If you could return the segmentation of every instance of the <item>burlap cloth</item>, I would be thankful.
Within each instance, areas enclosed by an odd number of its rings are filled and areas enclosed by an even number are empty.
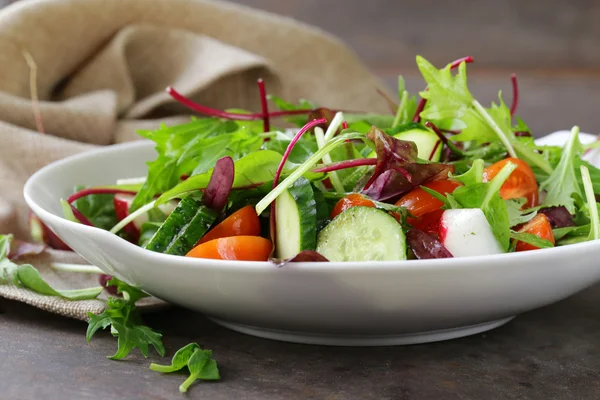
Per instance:
[[[29,239],[28,210],[23,200],[22,189],[27,178],[42,166],[69,155],[101,146],[137,139],[136,130],[156,127],[161,121],[170,124],[189,119],[189,112],[174,102],[163,90],[170,85],[201,103],[216,108],[240,108],[260,110],[256,79],[262,76],[269,92],[291,100],[307,98],[321,105],[382,113],[387,107],[375,90],[381,86],[351,51],[335,39],[321,31],[289,19],[229,3],[194,0],[23,0],[0,11],[0,233],[14,233],[18,238]],[[35,294],[15,287],[0,286],[0,296],[25,302],[58,314],[85,319],[88,311],[99,312],[105,307],[101,301],[73,302]],[[89,274],[57,273],[49,267],[49,261],[84,262],[77,255],[52,250],[30,260],[56,288],[79,288],[97,285],[97,277]],[[31,102],[31,69],[24,55],[29,54],[37,66],[37,87],[44,134],[38,133]]]

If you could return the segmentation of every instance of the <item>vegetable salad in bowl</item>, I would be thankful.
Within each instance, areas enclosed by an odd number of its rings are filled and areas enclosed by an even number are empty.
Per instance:
[[[466,69],[472,58],[462,58],[439,70],[419,56],[416,63],[427,85],[418,97],[408,93],[400,76],[397,102],[389,98],[390,115],[338,111],[302,100],[296,105],[270,95],[278,111],[269,111],[264,82],[258,83],[262,106],[260,114],[241,110],[217,110],[195,103],[169,87],[170,96],[202,115],[186,124],[139,132],[141,136],[156,143],[157,158],[148,164],[148,176],[117,181],[113,186],[78,187],[70,197],[62,201],[65,218],[105,229],[151,251],[180,256],[228,260],[288,262],[299,261],[380,261],[461,257],[538,250],[600,238],[597,196],[600,192],[600,171],[584,159],[597,142],[583,146],[576,126],[563,146],[537,145],[526,123],[516,116],[518,94],[517,81],[513,75],[513,99],[510,109],[499,94],[499,101],[486,108],[472,96],[467,86]],[[284,129],[285,124],[296,124],[296,129]]]

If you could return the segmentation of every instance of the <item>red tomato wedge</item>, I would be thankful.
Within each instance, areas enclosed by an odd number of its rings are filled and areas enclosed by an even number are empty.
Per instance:
[[[442,212],[441,208],[444,204],[439,200],[419,187],[408,193],[395,203],[396,206],[406,207],[409,212],[417,218],[407,218],[407,222],[417,229],[427,232],[435,232],[437,233]],[[462,185],[458,182],[449,180],[437,180],[422,185],[444,195],[452,192],[458,187]]]
[[[529,233],[537,236],[542,239],[548,240],[553,244],[555,244],[555,239],[551,225],[546,215],[542,214],[537,214],[534,218],[527,222],[523,227],[519,229],[519,232]],[[516,252],[523,251],[536,250],[540,248],[518,240],[516,247]]]
[[[529,165],[525,162],[517,158],[506,158],[487,167],[484,171],[483,177],[486,182],[494,178],[503,167],[509,162],[516,164],[517,168],[512,173],[502,186],[500,190],[500,194],[503,199],[527,198],[527,202],[524,206],[525,208],[536,207],[539,203],[539,188],[534,173]]]
[[[235,236],[259,236],[261,232],[260,220],[253,206],[248,205],[235,212],[225,219],[203,236],[197,244],[201,244],[219,238]]]
[[[198,245],[186,254],[187,257],[227,260],[248,261],[267,261],[273,248],[271,241],[259,236],[233,236],[214,239]]]
[[[334,207],[330,215],[331,219],[335,218],[338,215],[349,208],[357,206],[375,207],[374,203],[360,194],[351,194],[339,200]]]

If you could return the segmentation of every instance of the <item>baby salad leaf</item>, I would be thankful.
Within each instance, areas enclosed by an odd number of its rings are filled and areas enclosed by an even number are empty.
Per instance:
[[[68,290],[58,290],[51,287],[42,277],[37,269],[29,264],[17,265],[8,259],[13,235],[0,235],[0,284],[11,283],[17,286],[22,286],[39,294],[50,296],[56,296],[72,300],[83,300],[94,299],[103,291],[103,286],[82,289]]]
[[[105,329],[111,325],[111,333],[118,338],[118,347],[117,351],[114,355],[109,357],[114,360],[121,359],[127,356],[133,348],[139,348],[144,357],[148,357],[149,353],[149,346],[151,345],[159,355],[164,356],[165,351],[162,341],[162,335],[143,325],[138,311],[135,306],[135,302],[141,298],[147,296],[144,292],[123,282],[113,278],[107,283],[112,286],[117,286],[117,291],[123,294],[123,298],[110,297],[107,302],[107,308],[103,313],[96,315],[92,313],[88,314],[89,318],[86,336],[88,343],[94,334],[100,329]]]
[[[150,369],[157,372],[166,373],[170,373],[178,371],[186,367],[191,374],[180,386],[179,391],[186,392],[193,383],[198,379],[205,380],[219,380],[220,377],[216,361],[212,357],[212,350],[204,350],[196,343],[190,343],[177,351],[173,357],[171,365],[161,365],[153,363],[150,365]]]
[[[188,361],[187,365],[190,375],[179,387],[180,392],[186,392],[193,383],[197,380],[219,380],[220,376],[216,361],[212,357],[212,351],[208,350],[196,349]]]
[[[93,225],[104,230],[108,230],[114,226],[118,221],[115,212],[114,203],[113,201],[114,195],[110,194],[91,194],[77,199],[73,204]],[[79,191],[85,189],[85,186],[78,186],[74,189],[74,193]]]
[[[427,181],[446,178],[453,169],[451,165],[436,163],[420,163],[417,156],[417,148],[414,142],[404,141],[394,138],[374,126],[366,136],[375,144],[377,156],[377,163],[373,174],[364,186],[363,193],[375,200],[383,201],[403,194],[422,184]]]
[[[525,223],[534,218],[537,214],[537,208],[531,209],[523,210],[523,207],[527,200],[524,198],[520,198],[516,199],[510,199],[505,201],[507,207],[509,222],[509,226],[512,227]]]
[[[214,166],[218,159],[225,156],[230,156],[235,160],[260,148],[263,142],[263,138],[253,132],[249,124],[243,124],[248,121],[225,121],[215,118],[206,118],[193,121],[187,124],[171,127],[164,126],[155,131],[143,131],[137,132],[142,136],[155,142],[158,158],[148,164],[149,168],[147,179],[135,198],[130,211],[134,211],[150,201],[154,195],[170,190],[180,182],[182,175],[195,175],[203,173]]]
[[[420,93],[422,97],[428,100],[426,108],[420,115],[423,119],[434,121],[437,126],[462,130],[460,134],[452,136],[452,140],[461,141],[473,141],[479,144],[500,141],[512,157],[518,157],[524,159],[528,164],[537,166],[548,173],[552,171],[550,164],[537,152],[515,137],[512,129],[510,110],[503,101],[500,92],[499,97],[499,104],[492,103],[492,107],[488,109],[484,108],[471,94],[468,89],[466,79],[466,63],[460,63],[456,77],[452,75],[450,64],[441,70],[437,69],[420,55],[417,59],[417,64],[424,78],[428,84],[428,90]]]
[[[510,224],[506,202],[500,196],[499,191],[502,185],[515,169],[516,165],[512,163],[507,163],[491,181],[483,183],[477,183],[466,186],[459,186],[453,193],[446,196],[448,199],[452,199],[458,203],[462,208],[480,208],[483,212],[490,225],[495,236],[502,248],[507,251],[510,245]]]
[[[57,290],[51,287],[41,276],[38,270],[29,264],[18,265],[17,272],[17,277],[20,283],[25,287],[37,293],[45,295],[62,297],[71,300],[85,300],[94,299],[105,289],[101,286],[83,289],[67,290]]]
[[[424,79],[428,85],[428,90],[421,92],[421,97],[427,100],[427,106],[420,115],[424,119],[433,121],[439,126],[451,126],[462,131],[459,135],[453,136],[452,140],[465,141],[474,141],[481,143],[498,141],[496,134],[473,106],[474,99],[467,86],[466,73],[466,63],[461,63],[456,76],[452,75],[450,64],[439,70],[422,57],[417,56],[417,65]]]
[[[150,364],[149,368],[153,371],[164,373],[169,373],[178,371],[186,367],[189,360],[196,350],[201,348],[197,343],[191,343],[179,349],[174,355],[172,359],[171,365],[163,365],[154,363]]]
[[[543,239],[536,235],[529,233],[512,231],[511,229],[510,234],[511,239],[514,239],[518,241],[524,242],[539,248],[550,248],[555,246],[549,240]]]
[[[473,162],[471,167],[468,171],[461,175],[452,176],[452,178],[457,180],[461,182],[465,185],[471,185],[483,182],[484,162],[482,159],[478,159]]]
[[[273,180],[276,171],[282,159],[282,155],[274,151],[268,150],[260,150],[251,153],[234,162],[234,172],[233,189],[256,186]],[[156,204],[159,205],[166,202],[171,199],[192,191],[206,188],[212,175],[214,168],[201,174],[195,175],[182,182],[159,197]]]
[[[579,140],[579,128],[576,126],[572,128],[570,138],[563,148],[562,155],[560,161],[554,170],[547,179],[542,182],[540,186],[540,191],[544,190],[548,193],[541,205],[548,207],[553,206],[564,206],[571,214],[575,214],[575,204],[572,196],[575,194],[581,196],[582,192],[578,184],[577,179],[574,160],[579,157],[583,151],[583,147]]]

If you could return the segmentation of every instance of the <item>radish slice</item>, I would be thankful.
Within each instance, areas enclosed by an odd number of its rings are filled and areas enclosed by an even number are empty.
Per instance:
[[[444,211],[441,218],[439,234],[440,241],[454,257],[462,257],[482,255],[500,254],[504,253],[493,232],[484,214],[481,209],[453,209]]]

